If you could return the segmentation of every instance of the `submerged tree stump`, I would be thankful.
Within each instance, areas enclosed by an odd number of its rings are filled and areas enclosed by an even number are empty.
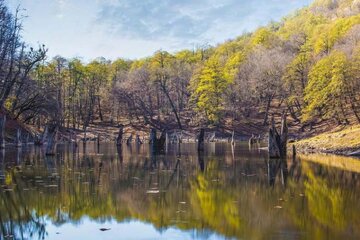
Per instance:
[[[73,135],[74,143],[74,147],[77,148],[78,147],[77,138],[77,134],[74,130]]]
[[[157,141],[157,148],[160,150],[164,149],[166,142],[166,137],[167,131],[162,131],[162,132],[159,139]]]
[[[116,142],[117,145],[121,145],[122,143],[123,134],[123,130],[124,126],[123,125],[119,125],[119,132],[117,137]]]
[[[204,150],[204,143],[205,131],[202,127],[200,130],[200,132],[197,139],[198,143],[198,150],[199,152],[203,152]]]
[[[213,132],[211,136],[208,138],[208,142],[215,142],[216,134],[216,132]]]
[[[157,138],[156,129],[152,128],[150,134],[150,140],[149,142],[151,146],[152,154],[157,154],[163,152],[164,152],[165,148],[166,140],[166,131],[162,131],[161,135],[159,139]]]
[[[154,128],[152,128],[150,133],[149,140],[149,144],[152,144],[156,142],[156,129]]]
[[[48,133],[48,126],[46,125],[44,129],[44,131],[42,135],[41,136],[37,136],[35,141],[35,145],[40,146],[42,146],[46,141]]]
[[[51,156],[56,154],[57,136],[58,126],[55,124],[51,124],[48,129],[47,145],[46,150],[46,155]]]
[[[143,144],[143,143],[140,138],[140,135],[138,134],[136,134],[136,140],[135,140],[137,145],[139,145]]]
[[[233,130],[231,140],[231,145],[234,146],[235,146],[235,141],[234,136],[235,138],[235,133]]]
[[[6,115],[4,115],[0,117],[0,149],[4,149],[5,147],[5,129],[6,119]]]
[[[129,145],[132,143],[133,136],[132,133],[126,141],[126,144]]]
[[[275,126],[275,121],[273,116],[272,119],[272,124],[269,130],[269,137],[268,141],[269,147],[269,157],[272,158],[285,158],[287,153],[287,146],[288,130],[286,118],[286,114],[284,113],[283,113],[281,121],[281,125],[280,134],[277,130]]]

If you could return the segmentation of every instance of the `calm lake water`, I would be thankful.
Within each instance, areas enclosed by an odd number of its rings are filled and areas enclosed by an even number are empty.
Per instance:
[[[77,239],[95,240],[108,239],[267,239],[360,239],[360,161],[356,159],[322,155],[300,156],[295,162],[291,159],[284,161],[267,159],[267,152],[255,149],[249,150],[247,144],[238,144],[233,150],[230,144],[214,143],[206,145],[204,155],[198,156],[195,144],[170,145],[166,155],[150,157],[148,145],[118,148],[112,143],[98,146],[89,142],[85,150],[81,145],[77,150],[69,146],[59,146],[57,156],[47,158],[41,148],[30,147],[20,150],[8,150],[0,155],[0,239],[48,239],[52,240]]]

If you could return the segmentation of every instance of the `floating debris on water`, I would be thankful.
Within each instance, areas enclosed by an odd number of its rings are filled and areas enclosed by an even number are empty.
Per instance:
[[[161,191],[157,190],[149,190],[145,193],[150,194],[157,194]]]
[[[98,230],[103,231],[108,231],[112,229],[110,228],[101,228]]]

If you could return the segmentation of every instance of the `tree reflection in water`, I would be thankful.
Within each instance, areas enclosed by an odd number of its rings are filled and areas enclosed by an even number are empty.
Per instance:
[[[0,197],[0,223],[1,239],[12,235],[16,239],[38,239],[47,238],[47,225],[61,226],[67,222],[82,227],[81,219],[87,218],[99,223],[112,219],[122,222],[132,219],[150,223],[159,230],[174,227],[185,231],[193,229],[205,233],[214,232],[226,237],[257,239],[279,238],[318,239],[339,239],[360,237],[360,204],[358,200],[360,193],[360,178],[353,163],[348,170],[306,161],[266,160],[266,153],[247,148],[247,144],[235,146],[220,144],[206,146],[204,153],[198,154],[195,145],[183,144],[179,147],[170,145],[166,155],[151,155],[147,144],[134,150],[126,146],[119,148],[110,144],[98,146],[89,142],[86,150],[62,146],[55,157],[47,157],[40,148],[28,148],[24,152],[10,151],[0,154],[0,178],[1,184]]]

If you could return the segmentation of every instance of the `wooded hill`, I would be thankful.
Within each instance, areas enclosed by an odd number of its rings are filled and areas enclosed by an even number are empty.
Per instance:
[[[309,6],[289,15],[279,22],[273,22],[266,26],[216,46],[200,46],[195,50],[185,50],[174,53],[159,51],[150,57],[137,60],[118,59],[112,62],[100,57],[86,64],[79,59],[67,59],[60,57],[45,61],[46,50],[42,45],[38,50],[28,49],[21,39],[21,21],[16,14],[10,14],[3,1],[0,1],[1,34],[0,41],[0,105],[10,111],[18,119],[28,124],[43,126],[47,123],[55,121],[62,127],[84,129],[90,124],[102,122],[114,125],[124,123],[136,126],[150,126],[160,129],[188,129],[212,126],[230,130],[235,129],[238,133],[249,134],[252,130],[247,131],[245,126],[251,126],[255,129],[266,129],[271,115],[280,116],[285,110],[291,120],[292,131],[300,133],[327,122],[332,125],[350,125],[360,121],[360,0],[318,0]]]

